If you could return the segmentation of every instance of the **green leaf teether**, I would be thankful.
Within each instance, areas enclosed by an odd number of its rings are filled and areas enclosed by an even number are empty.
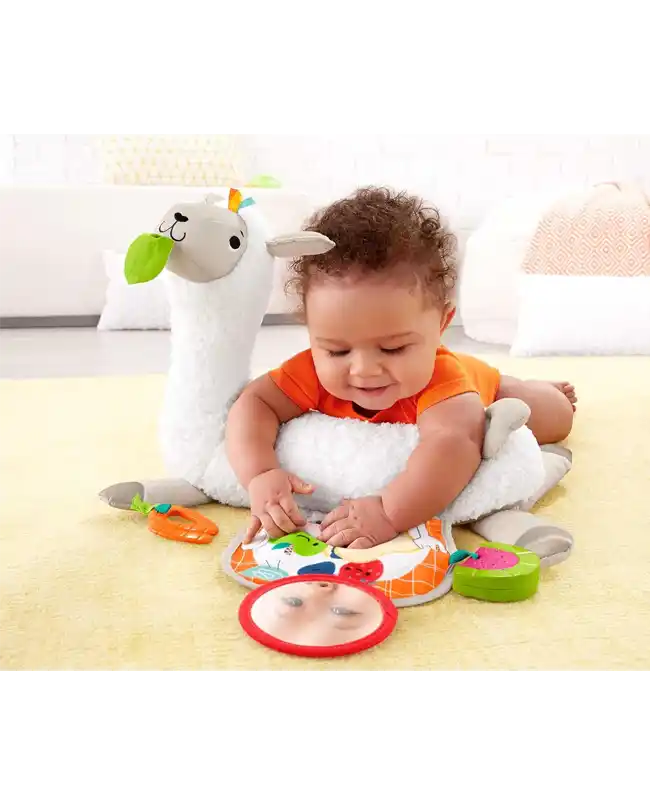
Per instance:
[[[136,238],[127,251],[124,269],[126,279],[129,284],[136,284],[151,281],[161,273],[166,264],[174,244],[173,239],[157,234],[144,234]]]

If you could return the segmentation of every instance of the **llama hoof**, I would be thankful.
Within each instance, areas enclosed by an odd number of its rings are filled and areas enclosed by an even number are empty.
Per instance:
[[[133,498],[137,495],[144,501],[150,504],[172,504],[185,507],[194,507],[210,503],[212,500],[206,494],[183,479],[163,479],[119,483],[112,485],[100,492],[99,497],[112,507],[124,510],[131,509]]]
[[[547,444],[540,446],[543,453],[554,454],[558,456],[564,457],[570,463],[572,463],[572,453],[570,449],[566,447],[559,444]]]
[[[131,510],[133,499],[137,494],[142,499],[144,495],[145,488],[143,484],[139,482],[122,482],[110,486],[101,491],[99,494],[100,499],[105,502],[111,507],[123,510]]]
[[[573,538],[570,533],[562,528],[552,525],[545,525],[541,524],[526,531],[517,542],[518,546],[522,547],[536,554],[540,559],[540,566],[544,568],[552,566],[562,562],[570,555],[573,545]]]
[[[572,535],[566,530],[539,516],[517,509],[510,509],[497,512],[481,519],[471,525],[473,531],[487,540],[509,544],[529,550],[538,556],[542,567],[550,567],[563,561],[570,555],[574,542]]]

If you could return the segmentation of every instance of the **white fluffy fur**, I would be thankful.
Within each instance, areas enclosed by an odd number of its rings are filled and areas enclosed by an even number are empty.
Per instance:
[[[238,484],[226,457],[224,440],[227,412],[250,376],[249,364],[255,338],[271,293],[273,260],[264,247],[268,234],[255,206],[240,211],[248,226],[248,249],[230,276],[205,284],[192,283],[172,274],[166,274],[172,312],[173,341],[168,386],[162,415],[161,436],[165,463],[171,476],[183,478],[217,501],[237,506],[248,506],[247,492]],[[332,418],[318,414],[308,414],[283,426],[277,445],[281,465],[317,487],[314,495],[303,502],[314,510],[330,511],[343,498],[375,494],[403,469],[418,439],[417,426],[377,424]],[[466,522],[524,499],[541,486],[544,474],[540,450],[529,431],[523,427],[512,434],[497,457],[483,463],[475,478],[444,514],[453,522]]]
[[[282,429],[278,443],[278,454],[281,465],[316,487],[315,493],[310,497],[297,496],[298,503],[311,510],[326,512],[335,507],[344,497],[353,498],[377,493],[405,468],[408,459],[418,441],[418,427],[405,425],[372,424],[361,421],[334,419],[320,414],[310,413],[289,423]],[[522,428],[510,435],[503,448],[494,459],[484,460],[476,476],[444,513],[443,517],[453,523],[469,522],[503,507],[513,505],[541,487],[545,475],[539,447],[529,429]],[[247,493],[236,481],[221,445],[199,486],[215,500],[237,506],[249,506]]]

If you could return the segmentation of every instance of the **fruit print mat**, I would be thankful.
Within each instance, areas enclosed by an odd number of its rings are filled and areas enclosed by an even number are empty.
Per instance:
[[[304,530],[279,539],[267,539],[265,532],[253,543],[242,548],[240,542],[241,534],[232,539],[222,557],[223,570],[249,589],[288,576],[322,574],[339,576],[345,579],[371,584],[394,602],[397,607],[412,606],[440,598],[451,589],[452,573],[449,568],[450,554],[456,550],[450,525],[437,519],[432,519],[391,541],[373,548],[359,550],[331,547],[316,538],[318,531],[318,525],[307,524]]]
[[[130,479],[134,472],[162,476],[155,421],[164,385],[164,376],[0,381],[0,425],[3,460],[0,469],[0,588],[1,668],[6,669],[406,670],[457,669],[650,669],[650,513],[647,509],[650,457],[647,453],[650,358],[494,359],[507,375],[572,380],[579,391],[580,407],[571,441],[575,464],[564,484],[548,496],[538,511],[552,515],[575,534],[576,546],[567,562],[543,572],[536,596],[517,604],[487,604],[451,593],[424,605],[400,609],[396,631],[377,648],[337,660],[308,661],[265,649],[242,633],[237,617],[238,604],[249,591],[223,572],[220,559],[229,539],[246,525],[247,512],[214,505],[202,510],[221,527],[215,543],[202,546],[165,542],[149,532],[141,515],[110,510],[96,495],[107,483]],[[477,537],[455,529],[457,546],[476,546]]]

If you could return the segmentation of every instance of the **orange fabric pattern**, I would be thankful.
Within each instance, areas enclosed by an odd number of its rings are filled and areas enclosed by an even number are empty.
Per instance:
[[[650,276],[650,201],[639,186],[624,184],[606,183],[594,187],[586,193],[573,194],[560,199],[542,218],[533,237],[522,265],[523,273],[550,276],[586,276],[629,277]]]
[[[392,407],[380,411],[370,418],[363,416],[356,411],[352,402],[338,399],[326,391],[318,380],[311,351],[307,350],[295,356],[270,373],[272,379],[285,395],[305,411],[317,411],[333,417],[352,418],[377,423],[397,423],[416,424],[419,414],[433,405],[460,394],[475,392],[479,394],[485,407],[494,402],[499,386],[500,372],[472,356],[457,355],[442,346],[437,351],[434,371],[428,386],[415,396],[398,401]]]

